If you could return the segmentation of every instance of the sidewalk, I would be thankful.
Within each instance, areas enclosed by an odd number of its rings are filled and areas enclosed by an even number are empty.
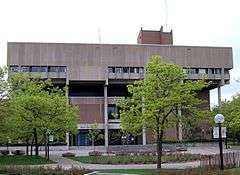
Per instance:
[[[137,164],[119,165],[100,164],[87,164],[76,161],[62,157],[58,155],[54,155],[50,156],[50,159],[58,163],[56,164],[66,169],[68,169],[74,167],[80,168],[93,169],[97,170],[100,169],[154,169],[156,168],[156,164]],[[162,164],[162,168],[171,169],[181,169],[192,168],[196,168],[200,166],[200,161],[195,161],[193,162],[175,163],[166,163]]]

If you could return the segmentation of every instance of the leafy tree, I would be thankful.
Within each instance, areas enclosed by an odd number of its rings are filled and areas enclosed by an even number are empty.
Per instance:
[[[102,130],[98,129],[98,126],[96,122],[91,125],[91,129],[89,131],[89,135],[88,133],[89,138],[92,142],[92,144],[94,152],[95,152],[95,142],[103,138],[103,134],[102,136],[101,131]]]
[[[131,95],[119,101],[118,105],[120,109],[121,128],[133,134],[137,134],[141,132],[143,128],[149,129],[153,131],[156,137],[157,147],[157,168],[161,168],[162,144],[165,128],[176,124],[176,122],[184,122],[188,119],[202,119],[204,115],[204,111],[199,110],[197,106],[204,102],[196,97],[197,92],[208,85],[203,80],[195,81],[186,81],[186,76],[181,67],[177,65],[162,62],[159,56],[155,56],[147,63],[144,80],[135,81],[133,85],[128,85],[128,90]],[[177,112],[178,108],[182,110],[182,117],[178,116]]]
[[[39,144],[42,139],[46,143],[46,136],[49,131],[54,135],[59,136],[65,135],[66,132],[70,132],[75,133],[77,130],[77,123],[76,121],[78,113],[78,109],[72,105],[68,104],[68,100],[63,91],[57,88],[54,88],[50,80],[43,80],[39,78],[28,77],[21,74],[17,74],[12,76],[10,80],[11,89],[9,97],[10,106],[11,112],[8,118],[8,126],[12,128],[12,132],[16,137],[25,138],[26,140],[33,139],[35,146],[35,154],[38,156]]]
[[[220,113],[224,115],[225,119],[224,124],[227,128],[229,134],[229,130],[231,132],[234,138],[239,137],[239,134],[238,134],[240,130],[239,128],[240,124],[240,94],[237,94],[233,96],[231,100],[225,101],[221,103],[223,104],[219,107],[215,107],[214,111],[216,112],[214,113]]]

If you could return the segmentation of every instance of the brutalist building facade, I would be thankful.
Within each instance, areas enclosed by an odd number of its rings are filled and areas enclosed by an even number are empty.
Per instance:
[[[164,32],[162,28],[158,31],[140,30],[137,40],[137,44],[95,44],[61,43],[41,43],[19,42],[8,42],[8,58],[7,63],[10,68],[11,72],[23,72],[30,75],[37,75],[46,78],[52,79],[55,84],[61,87],[66,85],[69,87],[67,94],[71,103],[80,107],[80,112],[78,120],[79,133],[76,135],[69,135],[66,142],[71,146],[86,146],[91,144],[88,136],[88,132],[92,124],[96,122],[104,135],[104,138],[96,143],[104,146],[123,144],[125,138],[119,134],[120,126],[120,121],[118,115],[118,109],[116,106],[117,99],[128,95],[127,89],[127,85],[135,80],[144,78],[144,64],[154,55],[160,55],[166,61],[177,64],[184,68],[188,73],[187,79],[196,80],[204,77],[214,83],[210,87],[199,92],[198,97],[207,100],[205,108],[209,108],[209,89],[218,88],[218,99],[221,100],[221,87],[229,83],[230,77],[229,70],[233,68],[232,48],[228,47],[216,47],[182,46],[173,45],[172,31]],[[134,144],[146,144],[153,143],[154,139],[149,131],[143,129],[142,134],[137,137],[130,138],[129,143]],[[169,128],[165,134],[166,138],[174,139],[175,138],[182,139],[181,129]]]

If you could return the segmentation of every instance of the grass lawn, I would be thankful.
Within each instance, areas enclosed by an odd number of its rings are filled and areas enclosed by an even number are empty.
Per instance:
[[[83,163],[102,164],[155,164],[157,159],[156,156],[142,155],[126,155],[122,156],[118,155],[120,156],[87,156],[73,157],[69,158]],[[184,154],[172,154],[170,155],[165,155],[162,157],[162,161],[163,163],[172,162],[184,162],[189,161],[200,160],[200,155]]]
[[[48,160],[39,156],[32,156],[22,155],[16,156],[12,155],[2,156],[1,154],[0,159],[0,165],[36,165],[47,164],[56,163],[50,160]]]

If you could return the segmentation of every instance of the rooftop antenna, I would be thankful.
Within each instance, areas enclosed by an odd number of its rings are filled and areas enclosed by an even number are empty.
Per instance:
[[[101,42],[101,28],[99,26],[98,33],[98,38],[100,44]]]
[[[168,24],[168,1],[166,0],[164,0],[165,6],[165,27],[167,30]]]

